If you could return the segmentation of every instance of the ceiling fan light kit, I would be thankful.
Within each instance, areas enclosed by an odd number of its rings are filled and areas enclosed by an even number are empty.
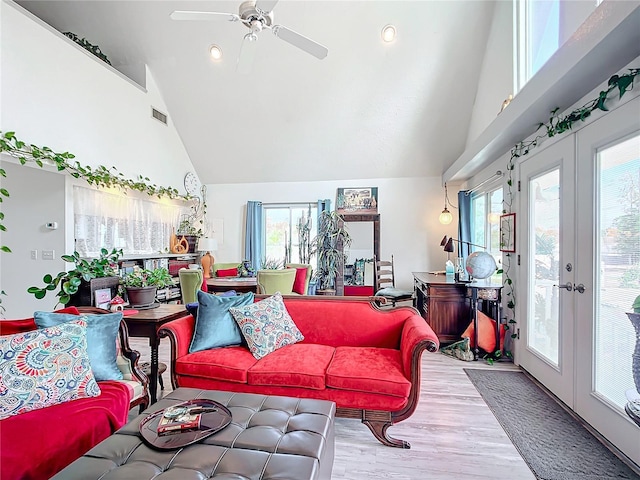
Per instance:
[[[173,20],[202,21],[211,21],[222,20],[243,23],[252,32],[244,36],[243,45],[240,52],[239,65],[243,60],[243,52],[247,51],[245,44],[257,41],[257,34],[265,29],[271,30],[275,36],[292,45],[320,59],[326,58],[329,50],[324,46],[284,26],[273,24],[274,19],[272,10],[279,0],[249,0],[240,4],[238,14],[215,12],[187,11],[173,11],[169,17]]]

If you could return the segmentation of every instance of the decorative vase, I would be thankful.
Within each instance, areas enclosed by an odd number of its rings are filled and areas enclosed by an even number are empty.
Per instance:
[[[640,393],[640,313],[626,313],[635,329],[636,335],[636,342],[634,351],[632,355],[632,372],[635,385],[636,391]]]
[[[137,307],[148,306],[154,304],[155,302],[157,287],[155,286],[151,286],[147,287],[126,287],[127,295],[130,306]]]

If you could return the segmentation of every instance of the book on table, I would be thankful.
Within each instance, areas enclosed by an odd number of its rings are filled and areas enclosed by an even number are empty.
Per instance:
[[[163,435],[199,429],[202,415],[201,413],[192,413],[188,412],[175,418],[169,418],[162,416],[158,424],[157,429],[158,435]]]

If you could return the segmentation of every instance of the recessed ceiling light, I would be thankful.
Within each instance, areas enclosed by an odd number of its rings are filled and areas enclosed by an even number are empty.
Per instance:
[[[394,41],[396,36],[396,28],[392,25],[389,24],[382,28],[382,37],[383,41],[389,43]]]
[[[216,61],[221,59],[223,54],[221,48],[218,46],[214,44],[215,45],[211,45],[209,51],[211,56],[213,60],[217,60]]]

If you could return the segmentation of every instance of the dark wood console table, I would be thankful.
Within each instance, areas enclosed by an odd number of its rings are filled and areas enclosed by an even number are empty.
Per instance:
[[[474,358],[478,358],[479,349],[477,340],[478,324],[477,313],[479,309],[483,310],[496,321],[496,345],[499,345],[499,330],[501,315],[501,295],[502,285],[488,283],[483,280],[470,283],[456,283],[453,276],[423,272],[413,272],[415,293],[414,298],[414,305],[437,335],[441,343],[450,343],[460,340],[462,334],[472,320],[475,332],[474,345]],[[479,302],[484,303],[481,309]]]
[[[471,318],[470,313],[470,304],[467,294],[467,284],[456,283],[453,276],[432,274],[425,272],[412,272],[414,279],[414,287],[415,291],[414,300],[415,306],[437,335],[441,343],[449,343],[460,340],[460,336],[469,324]]]

